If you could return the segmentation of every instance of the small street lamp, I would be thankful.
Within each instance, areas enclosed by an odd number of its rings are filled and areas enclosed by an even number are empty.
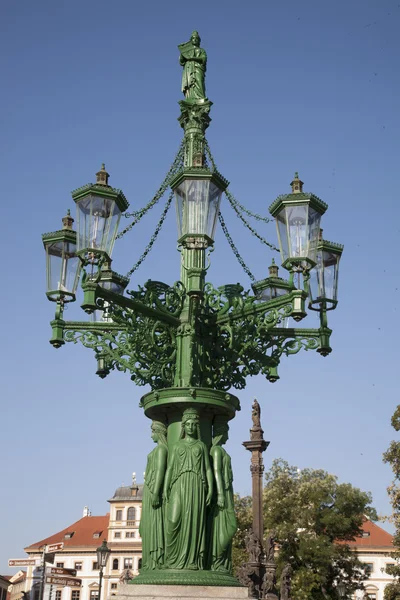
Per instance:
[[[106,540],[104,539],[101,546],[97,548],[96,553],[97,551],[97,560],[99,568],[99,591],[98,600],[101,600],[102,583],[103,575],[103,569],[105,569],[108,560],[112,549],[108,548]]]

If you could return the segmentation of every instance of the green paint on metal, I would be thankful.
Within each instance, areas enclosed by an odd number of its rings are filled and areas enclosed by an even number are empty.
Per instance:
[[[297,354],[301,350],[315,350],[325,357],[331,350],[326,305],[320,303],[320,328],[286,328],[283,321],[290,317],[298,321],[305,316],[305,303],[308,296],[308,270],[303,273],[304,289],[295,289],[293,268],[288,264],[290,275],[288,282],[279,277],[275,262],[269,267],[269,276],[257,282],[240,256],[219,213],[220,221],[239,261],[253,282],[253,291],[247,291],[237,282],[216,288],[206,281],[209,254],[213,248],[213,229],[182,229],[178,242],[181,255],[180,280],[172,285],[152,280],[123,295],[129,280],[111,270],[111,260],[105,251],[92,260],[89,250],[82,251],[81,261],[84,265],[82,284],[84,295],[82,307],[88,314],[101,310],[107,316],[101,321],[65,321],[63,296],[58,293],[50,343],[57,348],[68,342],[80,343],[94,352],[97,376],[104,378],[113,370],[127,372],[136,385],[149,385],[152,390],[141,398],[140,405],[151,422],[152,439],[157,444],[147,458],[140,531],[143,543],[141,573],[131,584],[238,586],[232,574],[231,541],[237,526],[233,506],[233,477],[230,458],[223,447],[228,438],[228,423],[240,408],[239,399],[227,391],[231,388],[245,389],[247,377],[262,374],[271,382],[277,381],[281,357]],[[215,220],[219,210],[220,191],[225,191],[231,205],[243,223],[263,243],[277,250],[249,225],[243,213],[265,223],[270,219],[247,211],[227,190],[228,182],[217,170],[205,138],[212,103],[206,98],[205,79],[207,57],[196,31],[190,41],[180,46],[180,62],[183,68],[180,124],[185,131],[182,145],[159,190],[147,206],[129,215],[134,220],[118,237],[130,230],[159,200],[169,185],[175,190],[188,182],[200,182],[199,186],[211,184],[217,188]],[[96,182],[75,190],[73,197],[77,202],[91,195],[114,199],[120,212],[129,205],[122,191],[108,186],[108,175],[103,164]],[[272,204],[270,210],[274,216],[282,206],[306,201],[322,214],[328,206],[314,195],[302,192],[302,183],[296,176],[292,184],[293,193],[281,196]],[[70,217],[64,230],[43,236],[44,245],[58,240],[73,242],[77,235],[69,229]],[[154,235],[143,254],[127,275],[136,270],[152,247],[172,200],[170,195]],[[180,196],[182,212],[189,209],[184,203],[201,201],[188,193]],[[211,196],[204,192],[200,200],[207,203]],[[332,251],[340,251],[339,246],[326,243]]]
[[[182,84],[181,88],[184,95],[188,102],[200,102],[206,100],[205,83],[205,77],[207,62],[207,54],[200,46],[201,39],[197,31],[194,30],[189,41],[178,46],[180,53],[180,63],[183,67]]]

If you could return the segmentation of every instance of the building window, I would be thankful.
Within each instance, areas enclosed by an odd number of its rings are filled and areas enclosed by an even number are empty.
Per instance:
[[[99,570],[99,566],[97,561],[93,561],[92,566],[92,570]]]
[[[366,572],[370,574],[371,572],[372,574],[373,570],[374,564],[372,563],[364,563],[364,564],[366,568]]]
[[[55,595],[55,600],[61,600],[61,595],[62,591],[60,590],[56,590]]]
[[[135,507],[129,507],[127,513],[127,521],[135,521],[136,519],[136,511]]]
[[[114,538],[121,538],[121,532],[114,532]]]
[[[124,569],[132,569],[132,558],[124,558]]]
[[[128,538],[134,538],[135,536],[135,532],[131,531],[133,532],[126,532],[125,537]]]
[[[116,520],[118,521],[122,521],[122,515],[123,511],[121,510],[117,510],[116,513]]]
[[[72,600],[80,600],[80,590],[72,590],[71,599]]]
[[[59,568],[64,568],[64,562],[58,562],[57,564],[56,562],[56,567]]]
[[[119,568],[119,561],[116,557],[116,559],[113,559],[112,568],[114,570],[118,570]]]
[[[139,558],[138,563],[138,569],[141,569],[142,567],[142,558]]]
[[[82,562],[75,562],[74,565],[75,570],[79,571],[82,570]]]
[[[367,597],[371,600],[376,600],[377,596],[375,592],[371,592],[370,594],[367,590]]]
[[[111,589],[117,589],[117,583],[111,583]]]
[[[98,600],[99,596],[99,591],[97,590],[91,590],[90,593],[90,600]]]
[[[39,600],[39,590],[35,590],[34,596],[34,600]]]

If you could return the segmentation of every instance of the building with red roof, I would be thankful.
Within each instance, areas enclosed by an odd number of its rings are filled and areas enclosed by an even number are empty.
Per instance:
[[[88,508],[84,508],[83,517],[63,529],[24,548],[30,558],[37,558],[37,565],[27,567],[26,582],[25,589],[29,591],[29,600],[39,600],[42,571],[41,566],[44,550],[48,545],[62,543],[63,547],[53,555],[53,563],[46,563],[46,574],[53,567],[61,569],[76,569],[76,577],[82,584],[78,587],[45,584],[44,600],[99,600],[99,570],[96,551],[105,539],[111,552],[108,562],[103,572],[101,600],[116,594],[120,582],[128,576],[131,578],[138,574],[141,563],[142,542],[139,533],[143,486],[136,484],[135,479],[131,486],[123,486],[118,488],[110,501],[110,513],[100,516],[92,516]],[[22,595],[12,600],[22,600]]]
[[[370,577],[365,583],[366,593],[371,600],[383,600],[384,596],[384,587],[393,580],[392,576],[388,575],[385,570],[388,564],[394,564],[394,559],[391,555],[396,551],[393,545],[393,536],[378,525],[370,520],[366,519],[363,525],[363,534],[351,542],[346,542],[350,547],[356,551],[360,560],[369,566]],[[362,593],[355,596],[362,596]]]

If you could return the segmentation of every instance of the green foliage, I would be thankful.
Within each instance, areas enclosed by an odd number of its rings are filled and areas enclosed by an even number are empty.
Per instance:
[[[400,583],[397,581],[387,584],[384,590],[384,600],[400,600]]]
[[[396,553],[391,555],[393,558],[400,559],[400,441],[392,441],[389,446],[388,450],[384,453],[383,458],[384,462],[390,464],[393,472],[394,478],[392,482],[387,489],[392,509],[392,521],[395,526],[395,532],[393,542],[396,549]],[[394,582],[385,587],[385,600],[400,600],[400,564],[387,565],[386,572],[395,578]],[[398,405],[391,419],[391,423],[395,431],[400,431],[400,405]]]
[[[274,531],[279,553],[277,559],[277,578],[286,563],[290,563],[293,568],[292,590],[295,600],[323,600],[327,598],[337,599],[336,585],[339,580],[345,581],[348,597],[357,589],[363,587],[363,582],[368,576],[365,567],[346,543],[361,534],[363,521],[366,515],[373,520],[377,519],[376,511],[371,506],[371,495],[345,483],[338,483],[337,478],[323,470],[305,469],[301,471],[282,460],[275,460],[266,475],[266,484],[264,490],[264,522],[265,534]],[[251,498],[236,498],[239,528],[251,525],[250,514]],[[234,546],[238,556],[244,549],[245,531],[239,531],[236,536]]]
[[[237,566],[238,567],[247,560],[247,557],[245,545],[245,540],[246,534],[252,523],[252,500],[250,496],[241,497],[237,494],[234,494],[234,500],[235,510],[238,528],[232,542],[232,555],[233,571],[235,574]]]

